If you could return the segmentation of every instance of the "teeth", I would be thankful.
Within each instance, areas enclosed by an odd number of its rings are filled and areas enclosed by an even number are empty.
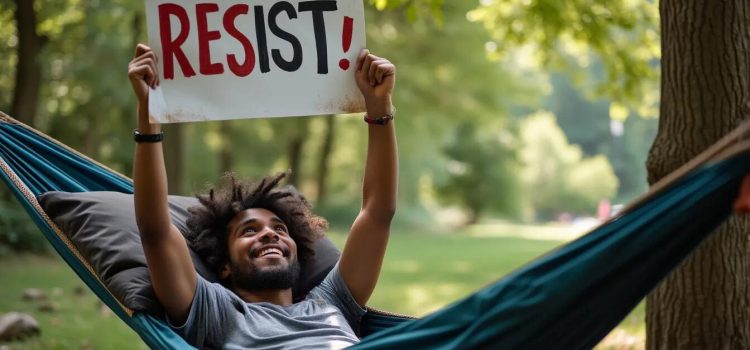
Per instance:
[[[279,255],[283,255],[282,251],[280,249],[276,248],[268,248],[261,250],[260,254],[258,255],[262,257],[266,255],[275,253]]]

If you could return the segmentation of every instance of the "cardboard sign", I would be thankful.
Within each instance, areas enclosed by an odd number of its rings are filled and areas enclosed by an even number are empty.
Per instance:
[[[338,1],[218,0],[146,0],[149,43],[158,58],[160,85],[150,91],[149,102],[150,113],[155,122],[163,123],[282,116],[295,116],[340,113],[364,112],[364,102],[354,80],[357,56],[365,44],[363,4],[361,0]]]

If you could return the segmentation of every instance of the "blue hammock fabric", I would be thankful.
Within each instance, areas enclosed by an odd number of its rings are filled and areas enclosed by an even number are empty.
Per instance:
[[[676,180],[627,210],[623,215],[580,238],[541,257],[473,295],[431,315],[418,319],[368,313],[361,327],[366,337],[351,349],[392,349],[396,348],[463,349],[499,348],[508,349],[588,349],[595,345],[628,314],[648,292],[730,215],[732,203],[742,178],[750,169],[750,152],[741,152],[727,159],[702,166]],[[48,191],[118,191],[132,194],[132,181],[23,125],[5,120],[0,113],[0,175],[56,250],[90,288],[127,324],[139,334],[146,344],[155,349],[192,349],[189,345],[157,318],[128,310],[117,301],[102,284],[82,257],[66,241],[38,204],[36,197]]]

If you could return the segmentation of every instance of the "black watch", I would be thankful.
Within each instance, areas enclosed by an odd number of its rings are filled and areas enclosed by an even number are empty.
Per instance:
[[[160,133],[154,134],[143,134],[137,129],[135,130],[134,131],[134,141],[137,143],[154,143],[161,142],[163,139],[164,135],[163,131],[158,132]]]

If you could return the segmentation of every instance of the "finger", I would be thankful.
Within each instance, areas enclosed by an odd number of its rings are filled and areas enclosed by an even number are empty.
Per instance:
[[[140,58],[133,63],[133,67],[148,66],[153,74],[151,79],[146,80],[149,85],[153,87],[158,84],[158,76],[157,72],[158,72],[157,66],[154,58],[145,55],[141,58]]]
[[[134,66],[129,69],[128,74],[131,79],[138,80],[143,80],[147,82],[151,79],[154,74],[153,70],[149,66],[145,65],[139,66]]]
[[[154,62],[158,62],[158,59],[156,55],[153,51],[147,51],[138,56],[134,58],[131,62],[136,62],[141,60],[145,58],[151,58]]]
[[[378,67],[383,64],[388,62],[389,61],[384,59],[380,58],[372,61],[370,65],[370,70],[367,74],[371,81],[377,81],[377,75]]]
[[[371,65],[372,61],[369,54],[364,58],[360,72],[361,76],[361,80],[362,79],[369,84],[372,85],[370,80],[369,79],[369,72]]]
[[[378,83],[382,83],[384,78],[395,74],[395,66],[387,60],[383,63],[378,65],[378,68],[376,72],[376,79]]]
[[[144,44],[141,43],[137,44],[135,52],[135,57],[137,57],[143,54],[143,53],[151,51],[151,48]]]
[[[383,60],[376,56],[372,55],[371,55],[367,58],[371,59],[371,63],[367,72],[368,81],[371,83],[369,84],[374,86],[376,84],[375,73],[378,66],[378,64],[382,63]]]
[[[143,65],[147,65],[151,66],[152,70],[157,73],[158,73],[157,65],[157,59],[156,55],[152,52],[147,52],[138,57],[131,61],[131,65],[138,66]],[[158,74],[155,75],[158,80]],[[159,83],[157,82],[151,82],[154,83]]]
[[[152,52],[142,55],[142,58],[138,59],[136,62],[140,64],[145,64],[149,65],[152,69],[155,75],[155,79],[154,83],[158,86],[159,80],[158,57]]]
[[[140,66],[136,66],[132,67],[129,71],[129,75],[132,79],[139,80],[143,80],[148,85],[153,87],[153,82],[155,78],[155,73],[150,66],[146,65],[142,65]]]
[[[155,58],[153,57],[146,56],[142,56],[132,61],[131,65],[135,66],[148,65],[155,67],[156,67]]]
[[[360,71],[364,62],[364,60],[367,56],[369,54],[369,50],[367,49],[362,49],[359,54],[357,58],[357,71]]]

